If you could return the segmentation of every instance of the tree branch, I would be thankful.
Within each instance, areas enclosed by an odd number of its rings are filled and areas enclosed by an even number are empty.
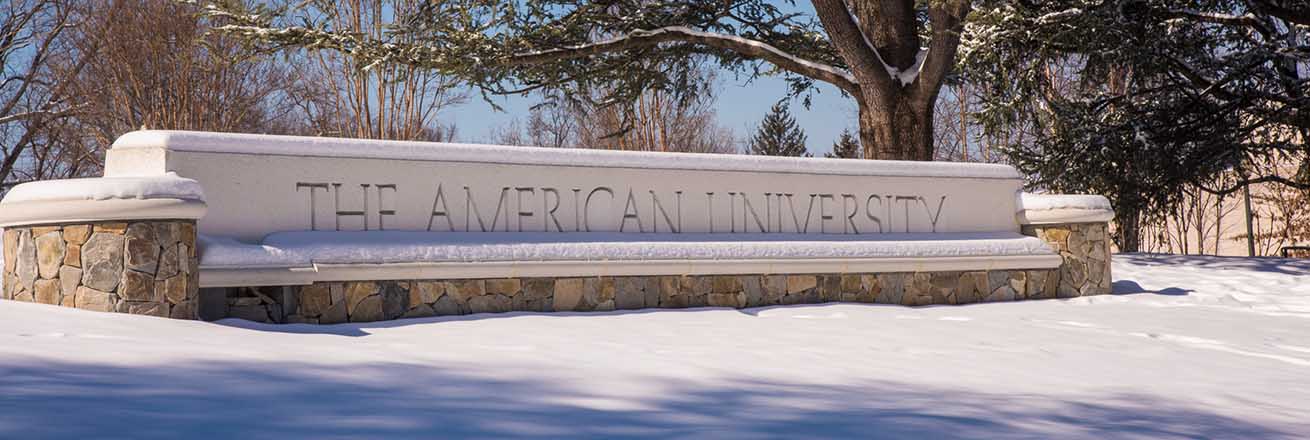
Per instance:
[[[1269,175],[1251,179],[1245,179],[1238,182],[1231,186],[1225,187],[1210,187],[1199,181],[1192,183],[1199,188],[1208,193],[1219,196],[1227,195],[1242,189],[1248,185],[1262,183],[1278,183],[1293,188],[1303,190],[1310,190],[1310,182],[1302,182],[1275,175]]]
[[[964,26],[964,18],[969,13],[971,2],[967,0],[953,0],[948,2],[933,2],[929,10],[932,32],[932,38],[917,81],[917,92],[920,98],[934,100],[945,76],[953,67]]]
[[[813,0],[813,5],[820,20],[832,43],[860,83],[873,85],[876,90],[890,90],[893,85],[891,76],[882,60],[868,41],[851,15],[847,6],[843,0]]]
[[[1303,26],[1310,26],[1310,7],[1299,9],[1286,7],[1269,0],[1252,0],[1250,1],[1261,11],[1285,21]]]
[[[676,26],[649,30],[636,30],[624,36],[598,42],[512,55],[505,63],[511,66],[543,64],[556,61],[583,58],[604,53],[655,46],[662,43],[673,42],[693,43],[733,51],[746,56],[765,60],[785,70],[832,84],[849,93],[855,94],[859,93],[858,81],[849,73],[828,65],[807,60],[794,56],[766,43],[735,36],[694,30],[686,27]]]

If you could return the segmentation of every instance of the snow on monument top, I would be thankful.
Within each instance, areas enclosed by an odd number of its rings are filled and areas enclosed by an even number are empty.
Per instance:
[[[28,202],[52,202],[61,201],[143,199],[175,199],[204,202],[205,198],[201,185],[195,180],[180,177],[173,172],[162,175],[88,178],[33,182],[15,186],[4,198],[0,204],[10,204]]]
[[[572,148],[566,149],[475,144],[377,140],[204,132],[147,130],[127,133],[113,143],[113,150],[149,149],[209,153],[231,153],[294,156],[414,160],[535,165],[587,166],[619,168],[762,172],[894,177],[946,177],[992,179],[1022,179],[1022,175],[1009,165],[991,164],[777,157],[724,154],[641,152]]]

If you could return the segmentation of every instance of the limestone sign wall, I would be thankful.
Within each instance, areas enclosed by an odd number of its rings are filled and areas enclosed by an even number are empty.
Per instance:
[[[110,151],[105,176],[160,174],[170,171],[201,182],[212,210],[199,224],[202,232],[254,241],[271,232],[306,230],[378,230],[500,232],[761,233],[847,234],[1016,231],[1015,196],[1023,181],[1011,167],[971,164],[893,162],[576,150],[177,132],[138,132],[121,137]]]

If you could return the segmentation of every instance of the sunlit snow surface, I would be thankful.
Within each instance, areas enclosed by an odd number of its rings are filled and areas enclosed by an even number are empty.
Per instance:
[[[636,438],[693,437],[732,438],[1293,438],[1310,436],[1310,261],[1123,255],[1115,257],[1116,295],[1064,300],[916,308],[856,304],[584,314],[528,314],[482,315],[329,326],[186,322],[0,301],[0,438],[173,438],[433,438],[437,437]]]

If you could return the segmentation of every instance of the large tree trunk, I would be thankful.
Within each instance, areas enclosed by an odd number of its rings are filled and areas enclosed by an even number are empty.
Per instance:
[[[933,107],[945,77],[953,65],[964,22],[971,5],[971,0],[937,0],[930,2],[926,11],[931,37],[923,47],[921,14],[912,0],[813,0],[816,12],[838,53],[844,60],[857,84],[844,89],[858,101],[861,142],[867,158],[878,159],[930,161],[934,159],[933,130]],[[913,72],[912,79],[904,74]]]
[[[861,100],[859,107],[860,137],[866,159],[903,160],[930,161],[934,159],[933,127],[933,107],[931,103],[925,105],[917,100],[910,99],[902,94],[896,99],[880,103],[866,103],[867,99]]]

